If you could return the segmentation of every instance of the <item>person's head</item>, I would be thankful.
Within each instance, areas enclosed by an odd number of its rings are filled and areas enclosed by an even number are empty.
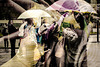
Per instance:
[[[8,24],[13,24],[13,21],[11,20],[9,20]]]
[[[77,22],[80,26],[82,30],[83,30],[85,26],[84,23],[84,18],[82,14],[80,13],[75,13],[74,16]]]
[[[32,25],[33,23],[33,19],[31,18],[27,19],[24,20],[27,21],[29,25]]]
[[[7,23],[5,23],[3,24],[7,26]]]
[[[39,35],[42,35],[47,33],[50,26],[50,24],[42,24],[39,29],[38,32]]]
[[[88,20],[90,16],[90,13],[84,13],[83,16]]]

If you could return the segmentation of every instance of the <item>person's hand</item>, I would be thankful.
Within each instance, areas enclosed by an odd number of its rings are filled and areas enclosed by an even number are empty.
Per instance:
[[[0,44],[3,40],[4,42],[4,37],[0,38]]]

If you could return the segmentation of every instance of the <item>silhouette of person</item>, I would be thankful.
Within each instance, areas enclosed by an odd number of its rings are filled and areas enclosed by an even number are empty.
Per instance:
[[[14,55],[15,57],[15,46],[16,38],[12,38],[10,39],[11,49],[11,59]],[[12,20],[9,20],[8,25],[8,30],[9,34],[11,34],[17,31],[17,30],[13,25],[13,24]]]
[[[8,30],[7,32],[8,27],[7,29],[7,24],[5,24],[4,23],[2,32],[3,36],[9,35],[8,34]],[[9,42],[8,44],[8,39],[4,39],[4,43],[5,51],[8,52],[7,47],[8,49]]]

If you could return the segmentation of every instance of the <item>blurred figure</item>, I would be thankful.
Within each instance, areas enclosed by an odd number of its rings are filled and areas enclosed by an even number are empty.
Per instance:
[[[2,32],[3,36],[4,36],[8,35],[8,30],[6,22],[3,26],[3,28]],[[4,39],[4,43],[5,51],[8,52],[7,47],[8,49],[8,43],[9,45],[8,40],[9,39]]]
[[[36,65],[38,61],[44,53],[44,48],[43,47],[38,45],[37,42],[35,30],[34,26],[34,22],[33,22],[32,18],[28,18],[30,19],[25,19],[25,21],[20,27],[18,31],[6,36],[2,36],[4,37],[0,38],[0,42],[4,41],[2,40],[8,38],[9,35],[9,39],[11,39],[15,37],[19,37],[18,36],[21,38],[20,47],[16,55],[17,56],[15,56],[9,61],[2,66],[6,67],[4,66],[12,67],[10,66],[15,67],[21,67],[19,66],[26,67],[36,67]],[[9,26],[12,26],[13,26],[11,21],[9,21]],[[14,45],[13,43],[12,47]],[[8,28],[10,29],[11,27]]]
[[[42,31],[42,30],[46,31],[48,29],[46,28],[51,25],[48,23],[48,19],[44,18],[42,24],[41,22],[41,27],[39,31],[38,32]],[[41,43],[43,46],[43,43],[45,40],[47,38],[45,34],[43,35],[42,36]],[[45,48],[47,48],[47,44],[45,44]],[[44,32],[46,33],[48,32]],[[41,34],[40,32],[39,34]]]
[[[10,38],[11,50],[11,59],[15,54],[15,46],[16,38],[12,38],[11,40]],[[8,25],[8,30],[9,34],[11,34],[17,31],[17,30],[13,25],[13,24],[12,20],[9,20]]]

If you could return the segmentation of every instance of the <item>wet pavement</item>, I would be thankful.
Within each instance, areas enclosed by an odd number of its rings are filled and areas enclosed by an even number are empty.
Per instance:
[[[9,45],[7,50],[4,49],[4,42],[1,42],[0,45],[0,66],[11,59],[11,51],[10,47],[11,49],[10,43],[9,41]],[[17,54],[18,49],[18,45],[19,41],[18,39],[16,42],[16,49],[15,50]]]
[[[90,35],[88,44],[87,45],[87,61],[88,67],[100,67],[100,42],[98,44],[97,39],[97,35]],[[99,36],[99,41],[100,41],[100,37]]]
[[[97,43],[97,36],[95,35],[90,35],[88,44],[87,45],[87,61],[88,67],[100,67],[100,52],[99,54],[100,50],[100,43]],[[1,65],[10,60],[11,59],[11,55],[9,54],[11,54],[11,50],[9,48],[8,51],[10,52],[6,53],[8,52],[4,50],[6,49],[0,49],[0,65]],[[16,49],[16,53],[17,51],[19,49]],[[99,39],[100,41],[100,36]],[[16,45],[16,47],[17,47],[17,46]]]
[[[5,49],[0,49],[0,66],[11,59],[11,49],[7,49],[5,52]],[[16,54],[18,50],[19,49],[16,49]]]
[[[10,55],[11,51],[10,53],[10,49],[8,53],[4,51],[6,50],[4,49],[0,49],[0,65],[1,65],[9,60],[11,56]]]

